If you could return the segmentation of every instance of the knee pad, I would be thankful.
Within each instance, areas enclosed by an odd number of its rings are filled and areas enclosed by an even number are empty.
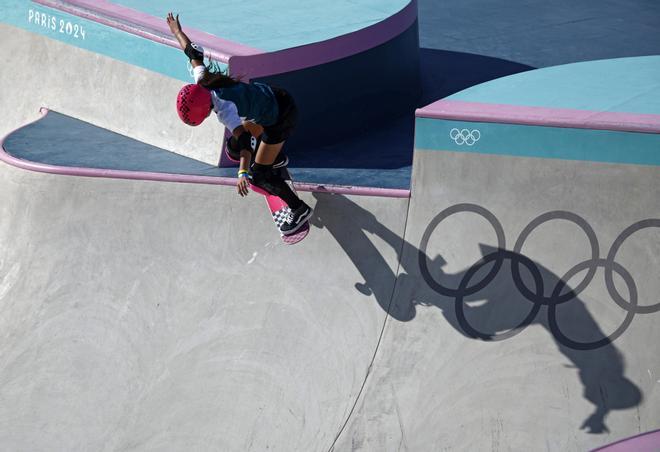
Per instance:
[[[270,182],[273,176],[273,169],[272,165],[263,165],[255,163],[252,166],[252,180],[254,184],[260,186],[269,182]]]
[[[282,184],[286,184],[282,178],[274,172],[272,165],[263,165],[255,163],[252,166],[252,184],[263,189],[272,194],[280,196],[282,192]]]
[[[261,141],[260,139],[249,136],[249,142],[247,137],[244,133],[238,140],[235,136],[230,136],[226,141],[226,153],[228,157],[232,160],[236,162],[240,161],[240,153],[241,149],[248,149],[252,154],[252,160],[254,159],[255,153],[258,148]]]
[[[233,161],[238,162],[240,161],[240,149],[238,145],[238,142],[233,136],[226,139],[226,153],[229,158]]]

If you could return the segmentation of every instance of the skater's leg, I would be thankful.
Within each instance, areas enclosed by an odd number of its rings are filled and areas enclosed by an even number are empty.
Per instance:
[[[252,179],[253,184],[265,190],[270,193],[280,197],[293,210],[297,209],[303,205],[303,203],[280,176],[274,172],[272,166],[282,149],[284,142],[276,144],[269,144],[261,142],[255,158],[255,162],[253,166]]]
[[[255,159],[255,163],[266,165],[272,165],[280,152],[283,148],[284,142],[279,143],[275,144],[269,144],[262,141],[257,151]]]

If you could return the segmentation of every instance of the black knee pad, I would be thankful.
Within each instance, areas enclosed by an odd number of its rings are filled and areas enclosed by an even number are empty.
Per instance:
[[[232,160],[236,162],[240,161],[240,151],[237,140],[233,137],[228,137],[226,143],[226,152],[228,157]]]
[[[272,165],[263,165],[255,163],[252,166],[252,184],[253,184],[261,188],[274,195],[279,196],[282,194],[282,185],[286,183],[278,173],[274,171]]]
[[[240,141],[236,138],[234,136],[230,136],[226,141],[226,153],[230,159],[236,162],[240,161],[240,152],[242,147]],[[248,149],[252,152],[252,160],[254,160],[255,153],[258,148],[261,141],[259,138],[250,137],[250,145]]]

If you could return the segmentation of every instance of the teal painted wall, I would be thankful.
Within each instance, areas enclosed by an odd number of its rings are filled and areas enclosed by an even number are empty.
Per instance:
[[[416,150],[459,152],[586,161],[647,165],[660,165],[660,134],[654,134],[597,130],[471,122],[416,118],[415,145]]]
[[[88,50],[183,81],[191,81],[187,59],[180,50],[167,46],[106,26],[36,4],[22,0],[3,0],[0,6],[0,20],[5,23],[78,47]],[[221,69],[226,69],[226,65],[221,65]]]

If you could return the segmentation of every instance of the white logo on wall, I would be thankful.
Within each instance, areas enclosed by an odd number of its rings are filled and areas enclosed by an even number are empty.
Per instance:
[[[450,132],[449,137],[458,145],[466,145],[471,146],[475,144],[480,139],[481,135],[480,131],[476,129],[473,130],[452,128]]]
[[[86,29],[80,24],[62,19],[54,15],[33,9],[29,9],[27,19],[29,23],[50,31],[73,37],[73,38],[85,40],[86,38]]]

